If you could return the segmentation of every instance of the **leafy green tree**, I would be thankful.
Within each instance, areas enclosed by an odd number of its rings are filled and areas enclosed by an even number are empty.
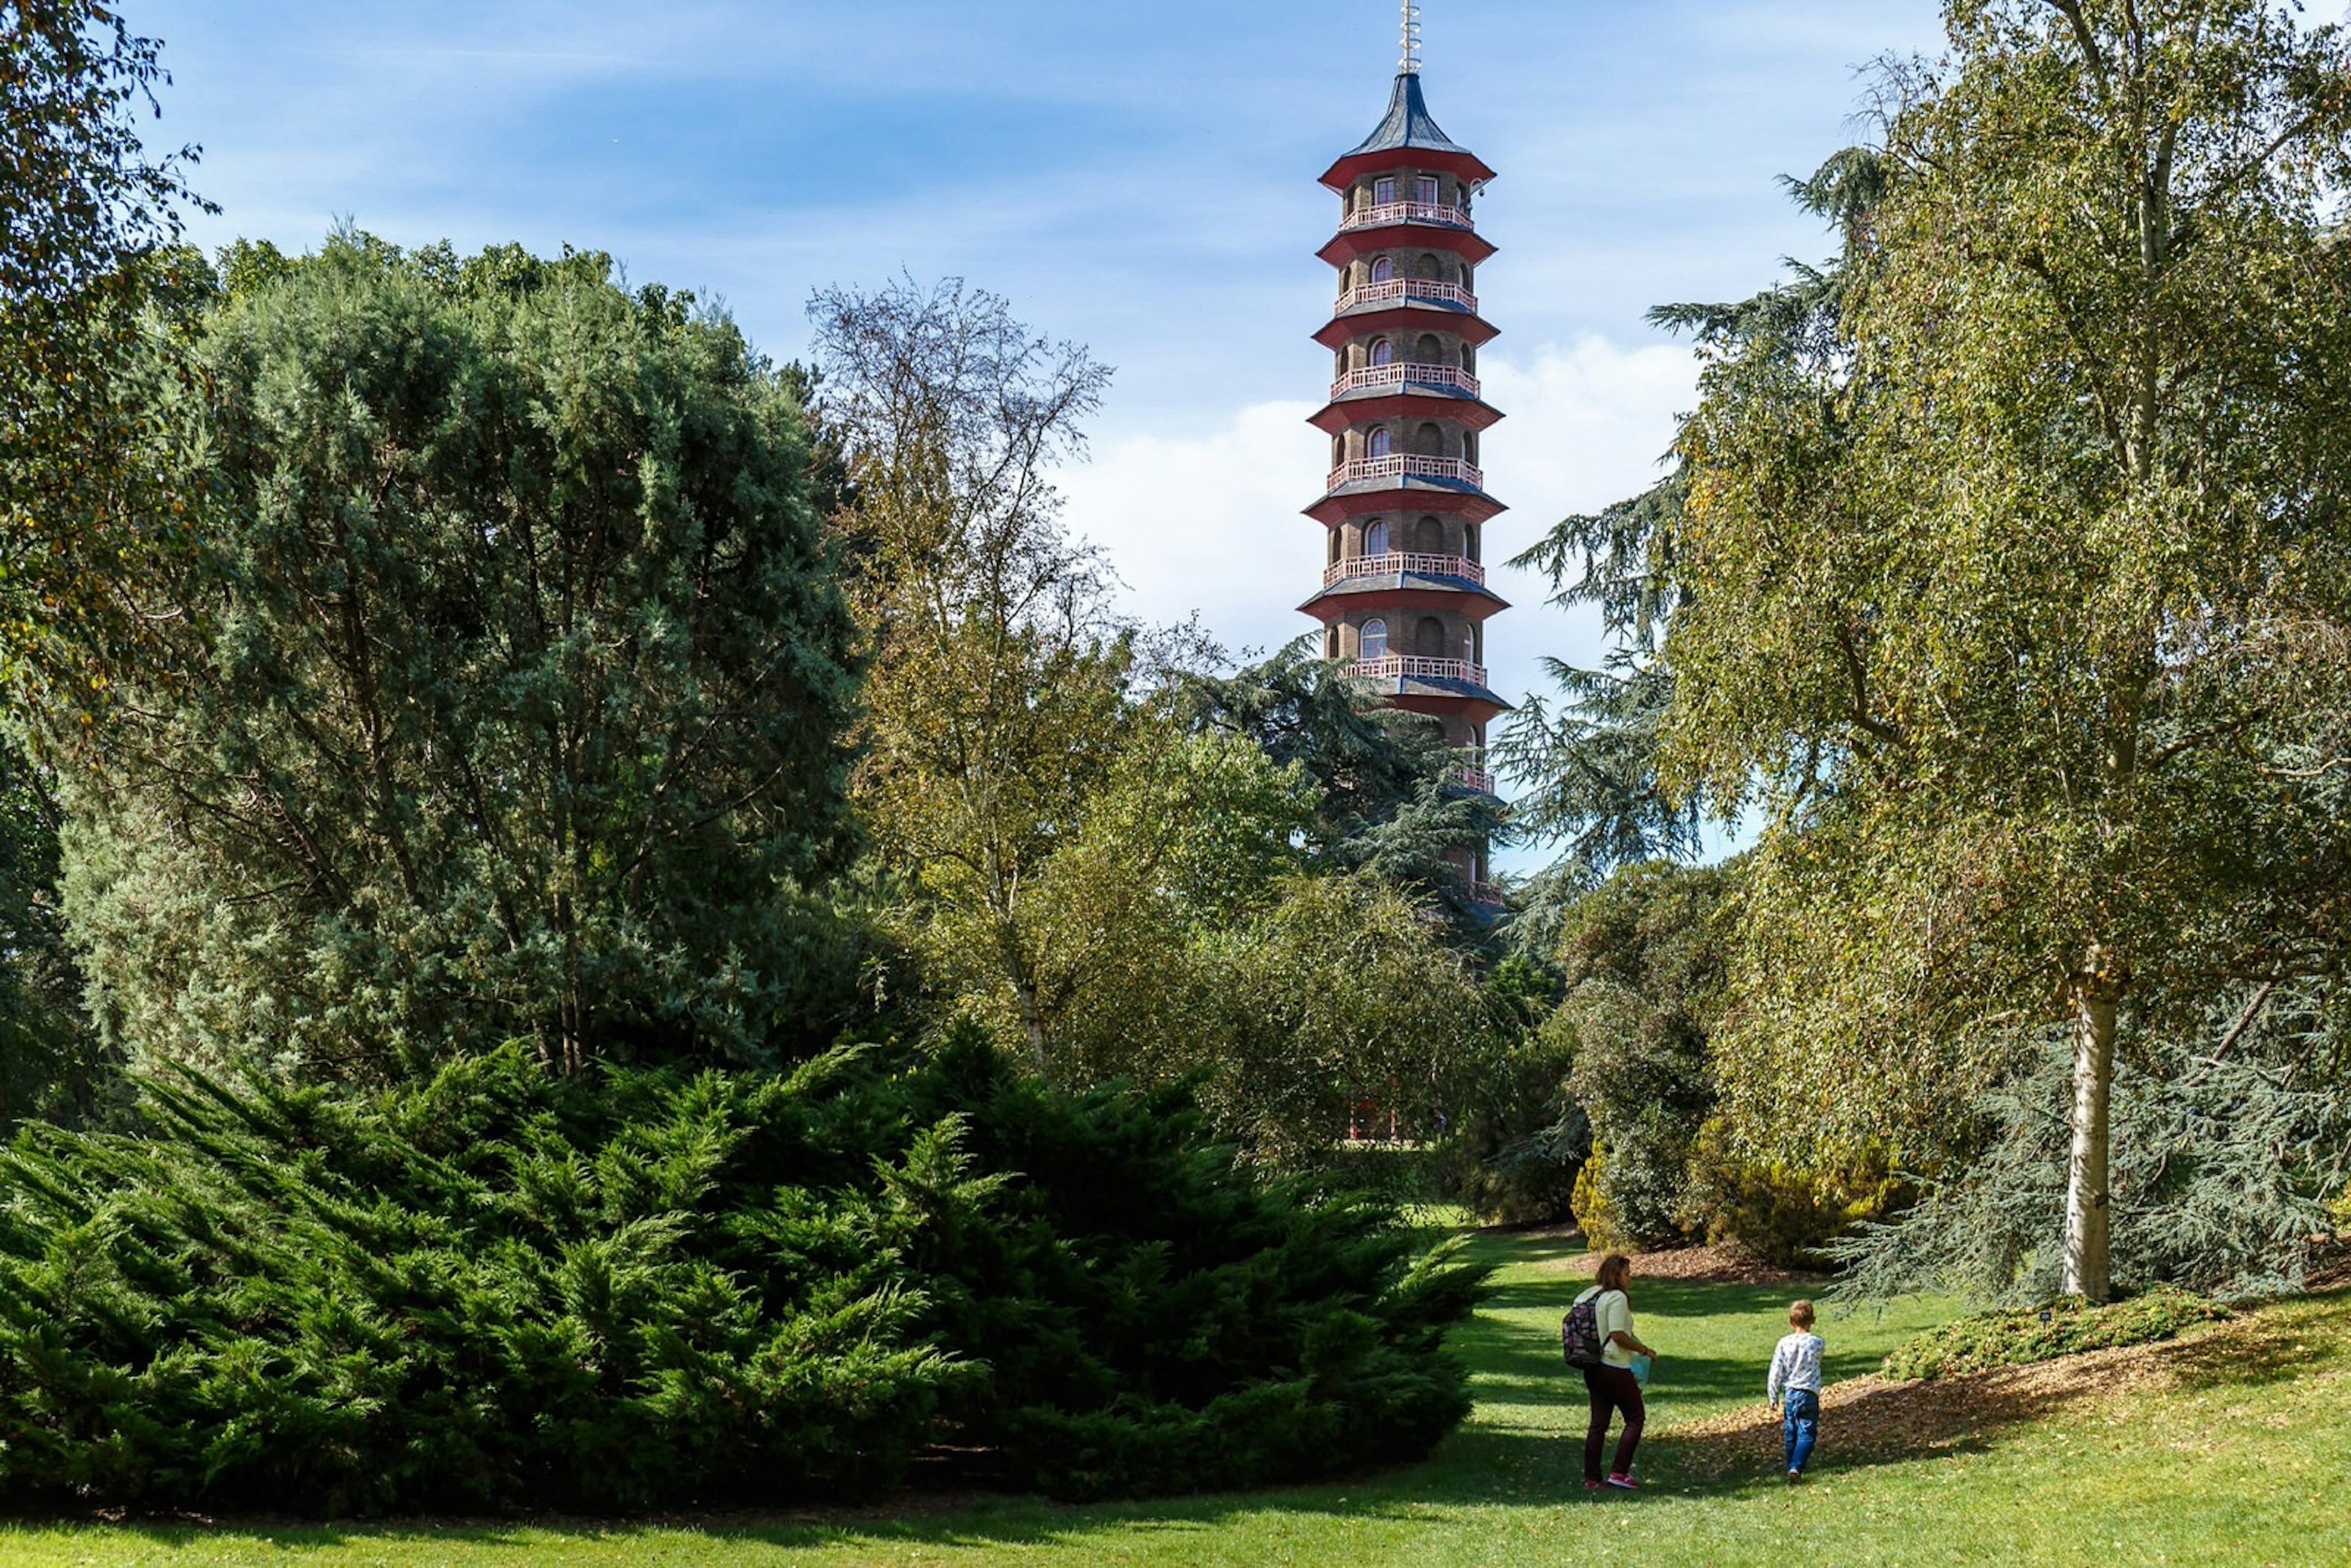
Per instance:
[[[1056,1022],[1055,1070],[1080,1083],[1130,1077],[1155,1082],[1174,1082],[1220,1058],[1228,1007],[1215,966],[1206,961],[1208,942],[1277,900],[1280,880],[1301,864],[1292,841],[1311,811],[1311,795],[1294,768],[1278,768],[1255,746],[1233,737],[1175,737],[1147,716],[1131,721],[1147,738],[1125,750],[1088,800],[1075,832],[1040,868],[1034,945]],[[985,991],[970,995],[965,1005],[985,1010],[990,998]]]
[[[1680,536],[1691,477],[1687,455],[1677,443],[1667,475],[1646,491],[1593,514],[1567,517],[1511,563],[1548,578],[1553,605],[1596,610],[1612,647],[1599,669],[1545,660],[1556,695],[1532,695],[1509,720],[1492,750],[1497,764],[1529,786],[1514,807],[1514,827],[1527,838],[1565,846],[1562,862],[1543,878],[1517,934],[1522,949],[1548,953],[1568,906],[1610,870],[1648,860],[1695,858],[1709,801],[1703,781],[1664,779],[1660,769],[1663,730],[1677,688],[1665,648],[1668,629],[1695,593]],[[1798,267],[1788,280],[1740,301],[1661,305],[1648,312],[1650,323],[1690,337],[1707,358],[1744,367],[1739,395],[1750,400],[1787,399],[1797,411],[1816,403],[1820,386],[1835,379],[1848,354],[1841,321],[1858,257],[1866,257],[1874,212],[1884,197],[1886,164],[1878,149],[1851,148],[1832,156],[1811,177],[1785,182],[1800,208],[1832,224],[1845,241],[1842,253],[1819,266]]]
[[[1216,1008],[1197,1031],[1179,1040],[1192,1070],[1207,1074],[1201,1102],[1221,1128],[1274,1165],[1311,1166],[1344,1130],[1350,1106],[1369,1099],[1409,1137],[1433,1139],[1472,1094],[1497,1024],[1470,960],[1410,892],[1371,872],[1295,876],[1278,883],[1254,917],[1206,936],[1200,957]]]
[[[1761,794],[1774,823],[1754,873],[1740,999],[1719,1036],[1746,1127],[1855,1134],[1963,1093],[2000,1066],[2008,1026],[2056,1014],[2074,1032],[2064,1286],[2101,1300],[2110,1289],[2109,1096],[2121,1024],[2187,1012],[2222,986],[2333,967],[2344,946],[2343,828],[2311,781],[2342,759],[2318,750],[2344,701],[2351,553],[2344,508],[2351,415],[2337,367],[2351,343],[2351,276],[2331,225],[2351,123],[2340,38],[2243,0],[1954,0],[1948,63],[1888,75],[1883,189],[1839,317],[1836,351],[1803,361],[1719,345],[1680,444],[1688,487],[1675,536],[1686,595],[1665,643],[1676,689],[1663,731],[1667,783],[1727,805]]]
[[[1475,904],[1453,855],[1490,844],[1507,830],[1496,800],[1457,787],[1458,758],[1434,720],[1399,709],[1346,674],[1343,664],[1314,656],[1310,639],[1300,639],[1258,664],[1226,674],[1179,671],[1168,692],[1179,720],[1196,730],[1249,737],[1277,764],[1298,767],[1314,787],[1314,809],[1301,835],[1311,860],[1325,869],[1370,871],[1416,890],[1448,916],[1458,937],[1473,946],[1485,944],[1491,913]]]
[[[894,924],[949,989],[969,989],[982,967],[1008,998],[1036,1071],[1051,1074],[1068,967],[1052,948],[1042,874],[1135,740],[1133,637],[1110,607],[1111,580],[1094,551],[1067,536],[1049,475],[1054,462],[1082,453],[1081,420],[1097,405],[1109,374],[1079,346],[1040,340],[1012,317],[1006,300],[952,280],[927,291],[905,280],[878,291],[827,290],[810,303],[825,383],[824,419],[845,452],[853,502],[833,519],[853,576],[853,597],[869,658],[854,795],[877,852],[902,889]]]
[[[805,492],[800,410],[728,322],[658,287],[624,292],[600,254],[542,261],[509,246],[462,262],[442,246],[411,255],[350,233],[298,261],[252,247],[229,257],[233,287],[204,316],[191,351],[201,374],[162,393],[173,486],[196,501],[201,549],[152,584],[161,646],[101,730],[62,754],[66,899],[106,1035],[140,1058],[212,1062],[257,1054],[305,1073],[392,1074],[511,1036],[528,1036],[557,1067],[652,1052],[759,1061],[828,1022],[831,932],[793,889],[838,863],[845,845],[841,743],[852,690],[850,622]]]
[[[1567,989],[1544,1030],[1573,1052],[1566,1087],[1588,1121],[1593,1161],[1587,1168],[1577,1215],[1595,1239],[1657,1243],[1704,1227],[1690,1209],[1689,1166],[1695,1139],[1716,1102],[1707,1043],[1725,999],[1732,873],[1720,868],[1687,869],[1652,861],[1621,870],[1571,907],[1559,954]]]
[[[1426,1113],[1485,1019],[1475,979],[1404,885],[1491,807],[1443,788],[1452,759],[1423,727],[1390,719],[1329,668],[1291,655],[1226,681],[1176,670],[1166,639],[1145,638],[1114,614],[1106,568],[1063,528],[1049,470],[1082,452],[1081,424],[1107,377],[1078,347],[1037,339],[998,298],[952,282],[926,291],[904,282],[872,294],[833,290],[815,299],[826,421],[847,452],[852,502],[836,519],[872,656],[855,795],[880,861],[898,892],[893,922],[921,961],[936,1014],[972,1013],[1022,1041],[1033,1071],[1065,1082],[1202,1081],[1203,1102],[1221,1130],[1275,1164],[1307,1164],[1342,1128],[1347,1095],[1399,1086]]]
[[[86,706],[102,695],[113,657],[149,623],[132,611],[139,554],[177,536],[171,493],[141,485],[142,405],[124,399],[120,371],[140,350],[139,312],[157,290],[173,289],[188,258],[174,250],[181,207],[199,204],[183,183],[193,149],[152,160],[140,144],[138,120],[165,80],[157,41],[134,34],[116,9],[98,0],[7,0],[0,5],[0,674],[30,685],[50,701]]]

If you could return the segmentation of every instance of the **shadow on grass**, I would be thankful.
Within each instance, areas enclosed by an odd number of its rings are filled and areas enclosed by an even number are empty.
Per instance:
[[[1581,1484],[1582,1385],[1559,1362],[1555,1338],[1529,1332],[1528,1315],[1560,1306],[1555,1284],[1511,1281],[1499,1288],[1459,1343],[1472,1365],[1480,1414],[1420,1464],[1268,1491],[1072,1506],[1018,1497],[902,1494],[860,1507],[794,1513],[723,1514],[611,1521],[561,1517],[270,1525],[234,1521],[235,1532],[291,1552],[350,1545],[466,1546],[522,1563],[549,1549],[550,1536],[567,1543],[611,1542],[623,1555],[649,1555],[656,1541],[798,1551],[903,1545],[926,1548],[1084,1546],[1118,1535],[1182,1536],[1217,1529],[1249,1514],[1277,1514],[1444,1530],[1481,1506],[1540,1507],[1590,1503]],[[2351,1318],[2351,1294],[2243,1318],[2194,1338],[1927,1383],[1891,1383],[1871,1375],[1833,1383],[1823,1402],[1828,1469],[1874,1469],[1989,1448],[2033,1424],[2115,1393],[2243,1390],[2288,1382],[2342,1356],[2339,1341]],[[1656,1492],[1731,1496],[1776,1479],[1781,1463],[1779,1420],[1761,1406],[1754,1365],[1741,1358],[1676,1357],[1671,1393],[1655,1405],[1640,1465]],[[1792,1292],[1781,1287],[1676,1287],[1658,1281],[1642,1291],[1644,1308],[1662,1314],[1777,1310]],[[219,1532],[199,1525],[155,1522],[116,1527],[172,1550],[199,1545]],[[1686,1393],[1741,1402],[1698,1422],[1675,1423],[1671,1406]]]

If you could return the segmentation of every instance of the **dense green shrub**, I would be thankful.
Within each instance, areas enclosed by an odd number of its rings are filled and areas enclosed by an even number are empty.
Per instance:
[[[1743,1157],[1735,1150],[1725,1119],[1718,1114],[1701,1127],[1690,1148],[1688,1212],[1703,1218],[1708,1242],[1733,1241],[1769,1262],[1784,1267],[1809,1268],[1821,1264],[1820,1249],[1860,1223],[1879,1221],[1912,1197],[1913,1185],[1896,1174],[1887,1151],[1881,1145],[1870,1147],[1840,1170],[1801,1169],[1765,1159]]]
[[[2064,1355],[2169,1339],[2189,1326],[2230,1318],[2229,1310],[2209,1299],[2161,1285],[2141,1296],[2102,1306],[2092,1306],[2080,1297],[2060,1298],[2043,1309],[1995,1311],[1956,1320],[1911,1339],[1888,1355],[1883,1367],[1887,1376],[1908,1379],[1926,1379],[2050,1360]]]
[[[452,1064],[427,1083],[375,1093],[149,1082],[138,1136],[28,1130],[0,1160],[0,1498],[14,1505],[290,1506],[329,1511],[528,1505],[620,1509],[854,1491],[905,1474],[917,1456],[962,1455],[933,1469],[956,1479],[1081,1497],[1273,1481],[1421,1453],[1468,1412],[1465,1374],[1441,1339],[1473,1306],[1483,1275],[1438,1255],[1411,1261],[1412,1239],[1371,1202],[1311,1204],[1238,1173],[1181,1094],[1062,1096],[1011,1073],[987,1045],[960,1034],[933,1055],[876,1048],[832,1052],[789,1076],[613,1072],[593,1082],[553,1080],[518,1048]]]

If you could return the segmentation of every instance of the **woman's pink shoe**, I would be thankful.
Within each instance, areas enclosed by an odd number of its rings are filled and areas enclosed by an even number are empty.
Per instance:
[[[1617,1472],[1609,1475],[1606,1480],[1607,1486],[1628,1490],[1639,1490],[1641,1484],[1626,1473]]]

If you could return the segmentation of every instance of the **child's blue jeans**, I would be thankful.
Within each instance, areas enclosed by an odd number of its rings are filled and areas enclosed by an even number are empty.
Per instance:
[[[1804,1469],[1816,1443],[1820,1411],[1819,1393],[1811,1390],[1789,1389],[1784,1392],[1782,1400],[1783,1438],[1787,1469],[1792,1472],[1801,1473]]]

